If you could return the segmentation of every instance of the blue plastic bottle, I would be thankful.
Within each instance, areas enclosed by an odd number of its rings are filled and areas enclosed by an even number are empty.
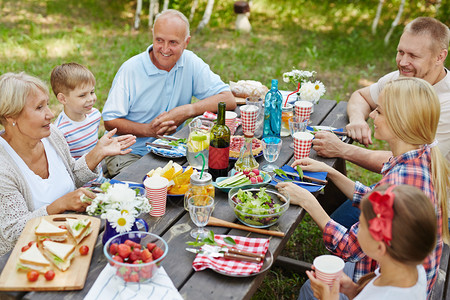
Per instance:
[[[278,80],[273,79],[271,88],[268,92],[265,97],[264,127],[263,133],[263,137],[280,137],[281,126],[282,108],[282,96],[278,89]]]

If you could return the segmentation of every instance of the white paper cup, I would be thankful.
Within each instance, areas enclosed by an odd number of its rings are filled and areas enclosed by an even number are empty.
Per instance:
[[[256,125],[256,121],[258,114],[259,109],[258,106],[254,105],[244,105],[240,107],[241,118],[242,120],[242,128],[244,133],[247,132],[255,133]]]
[[[342,276],[345,264],[343,260],[339,257],[332,255],[322,255],[315,258],[313,262],[315,269],[316,278],[326,283],[331,287],[333,285],[334,281]]]
[[[309,157],[310,152],[313,138],[315,136],[308,132],[297,132],[293,134],[294,142],[294,157],[295,159],[299,159]]]
[[[156,217],[161,216],[165,214],[166,206],[167,193],[167,189],[169,182],[169,180],[163,177],[157,176],[147,178],[144,182],[144,184],[146,191],[146,196],[149,200],[151,207],[150,215]]]
[[[302,101],[304,100],[300,101],[296,101],[294,105],[295,109],[295,115],[309,120],[310,119],[310,115],[312,111],[313,103],[312,103],[308,101]]]
[[[226,111],[225,118],[225,123],[229,128],[232,135],[234,135],[236,128],[236,122],[237,114],[234,112],[230,111]]]

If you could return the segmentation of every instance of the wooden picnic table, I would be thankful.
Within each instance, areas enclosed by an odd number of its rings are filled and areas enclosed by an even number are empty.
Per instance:
[[[188,232],[195,226],[190,219],[189,214],[184,208],[184,197],[175,197],[169,196],[167,202],[166,214],[161,217],[151,217],[148,213],[139,216],[146,220],[149,226],[149,231],[162,237],[169,244],[169,252],[162,264],[167,273],[184,299],[250,299],[261,283],[267,272],[251,277],[238,278],[221,275],[209,269],[197,272],[193,270],[192,265],[195,255],[186,251],[186,242],[193,241]],[[94,251],[90,267],[84,288],[78,291],[48,292],[16,292],[0,293],[0,299],[8,297],[15,299],[83,299],[90,289],[107,262],[103,254],[102,233],[100,233]],[[305,214],[304,210],[300,206],[291,205],[276,225],[268,229],[281,231],[285,233],[285,238],[267,236],[234,229],[207,226],[207,230],[213,230],[215,234],[226,234],[250,237],[269,238],[270,242],[269,249],[276,259]],[[322,125],[340,128],[345,126],[348,122],[346,111],[347,102],[336,103],[336,101],[323,99],[314,107],[314,112],[311,116],[311,125]],[[149,153],[117,175],[114,179],[141,183],[146,173],[155,168],[164,166],[169,159]],[[231,222],[239,223],[228,203],[228,194],[216,189],[214,217]],[[275,163],[280,167],[293,162],[293,150],[288,147],[292,140],[292,136],[284,137],[281,153]],[[345,172],[345,163],[337,159],[327,159],[319,157],[313,149],[310,157],[324,162]],[[181,138],[187,138],[189,132],[186,126],[174,135]],[[325,196],[335,197],[335,192],[330,182],[325,190]],[[4,268],[9,255],[0,256],[0,269]],[[267,163],[263,156],[257,158],[261,168]],[[182,165],[187,165],[186,158],[172,159]],[[237,134],[243,130],[239,127]]]

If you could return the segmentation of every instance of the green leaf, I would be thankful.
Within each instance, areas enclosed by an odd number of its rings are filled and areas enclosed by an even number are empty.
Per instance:
[[[179,146],[180,143],[186,144],[186,139],[179,139],[175,141],[171,140],[170,140],[168,144],[172,146]]]
[[[236,245],[236,243],[234,239],[230,237],[225,237],[224,240],[224,242],[230,245]]]
[[[299,165],[296,167],[297,173],[298,173],[301,180],[303,179],[303,172],[300,166]]]
[[[274,171],[278,176],[282,177],[284,177],[282,176],[287,177],[287,174],[281,169],[275,169]]]
[[[211,245],[218,245],[215,241],[214,237],[214,233],[211,229],[209,232],[207,237],[201,241],[200,242],[198,236],[196,240],[197,241],[191,242],[186,242],[186,244],[193,246],[202,246],[206,244]]]

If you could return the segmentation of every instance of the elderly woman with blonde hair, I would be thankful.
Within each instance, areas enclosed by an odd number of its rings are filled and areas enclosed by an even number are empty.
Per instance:
[[[100,139],[97,145],[87,154],[76,161],[71,157],[68,146],[63,135],[50,123],[54,116],[48,105],[49,99],[49,92],[47,86],[39,79],[24,73],[7,73],[0,76],[0,123],[4,126],[4,131],[0,132],[0,256],[12,249],[27,221],[35,217],[61,213],[68,211],[84,212],[88,204],[80,200],[83,195],[93,199],[96,195],[86,189],[82,188],[83,184],[97,176],[97,166],[106,156],[130,153],[131,149],[126,149],[135,143],[135,137],[131,135],[125,135],[113,138],[115,130],[111,131]]]
[[[440,104],[435,92],[429,83],[421,79],[404,77],[388,83],[382,91],[376,109],[369,115],[374,121],[374,134],[375,138],[386,141],[394,155],[385,163],[381,172],[383,177],[374,187],[384,184],[400,185],[405,184],[415,186],[423,191],[435,207],[438,229],[436,246],[432,253],[427,257],[423,264],[427,273],[428,287],[427,291],[429,294],[437,278],[437,271],[442,254],[443,240],[448,242],[449,236],[447,221],[447,190],[449,183],[449,167],[436,144],[435,138],[440,116]],[[353,280],[357,281],[362,276],[373,271],[376,267],[377,263],[365,255],[358,243],[357,238],[359,222],[355,224],[349,229],[336,222],[329,217],[312,194],[305,190],[291,183],[282,183],[278,185],[287,189],[291,197],[291,203],[301,205],[311,216],[323,232],[323,240],[328,250],[350,262],[355,262]],[[372,189],[358,182],[354,182],[341,173],[326,164],[308,158],[294,161],[293,166],[299,165],[304,171],[328,171],[328,177],[348,198],[353,200],[353,205],[358,207],[361,200]],[[300,296],[306,291],[302,288]]]

